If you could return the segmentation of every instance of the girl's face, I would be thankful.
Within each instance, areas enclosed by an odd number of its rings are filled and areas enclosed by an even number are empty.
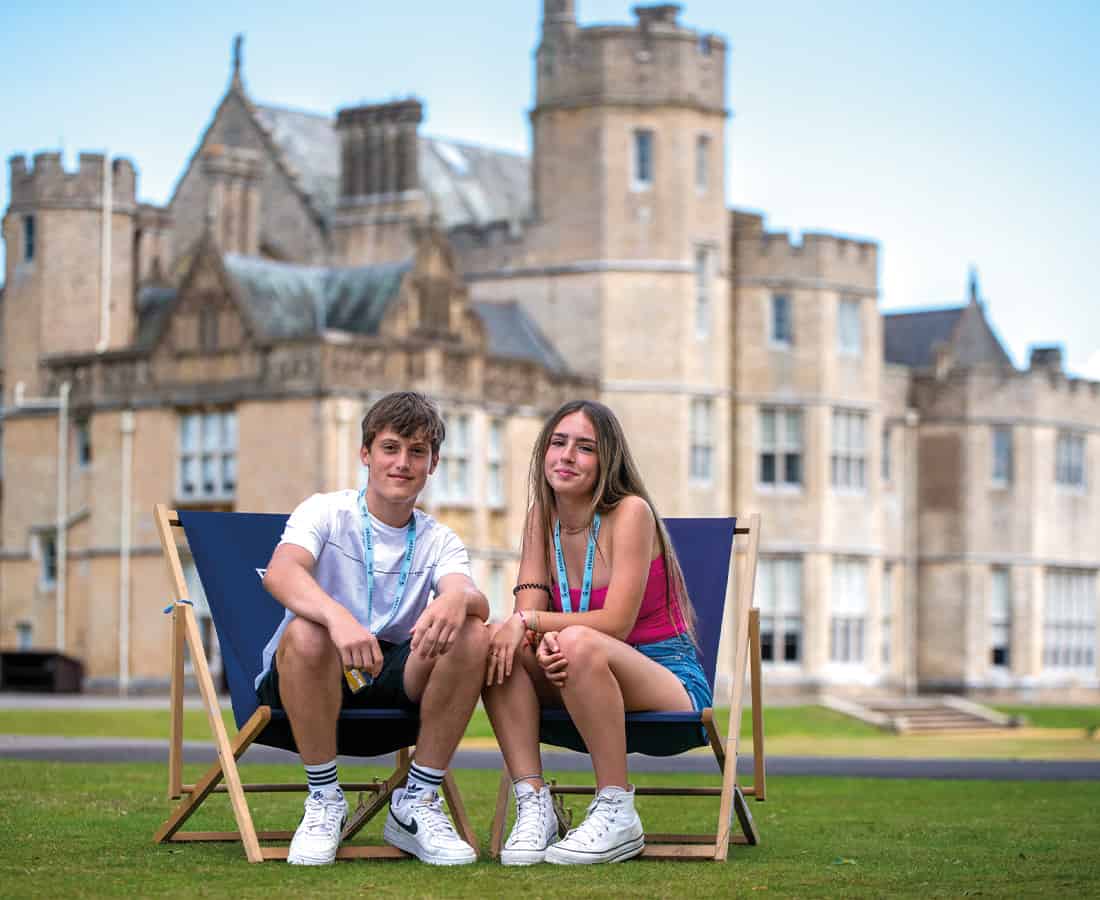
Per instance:
[[[549,442],[544,461],[544,476],[556,494],[579,498],[591,495],[596,483],[599,471],[599,458],[595,428],[583,412],[577,411],[562,418],[555,426]]]

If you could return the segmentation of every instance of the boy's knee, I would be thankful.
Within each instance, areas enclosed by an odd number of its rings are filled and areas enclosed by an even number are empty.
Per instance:
[[[329,662],[336,652],[326,629],[316,623],[300,618],[295,618],[289,622],[279,644],[280,668],[292,660],[310,666],[319,666]]]

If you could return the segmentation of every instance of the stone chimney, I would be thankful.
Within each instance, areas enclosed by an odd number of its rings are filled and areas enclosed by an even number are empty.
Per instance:
[[[1030,348],[1029,369],[1060,373],[1063,373],[1063,348],[1059,345],[1049,345],[1045,346],[1034,346]]]
[[[420,188],[418,160],[418,127],[423,118],[423,108],[420,100],[410,99],[381,104],[366,105],[340,110],[337,116],[337,130],[340,136],[342,149],[341,170],[341,205],[356,205],[364,198],[399,194]]]

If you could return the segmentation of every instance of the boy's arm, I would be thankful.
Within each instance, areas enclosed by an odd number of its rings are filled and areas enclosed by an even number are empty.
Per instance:
[[[381,652],[375,636],[357,621],[352,613],[326,593],[312,576],[314,557],[306,548],[290,543],[281,543],[277,547],[269,563],[263,581],[264,588],[282,604],[301,618],[309,620],[325,627],[338,651],[344,666],[362,668],[374,676],[380,671],[382,662]]]

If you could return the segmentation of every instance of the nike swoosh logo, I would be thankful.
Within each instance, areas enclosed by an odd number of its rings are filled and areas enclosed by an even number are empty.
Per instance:
[[[411,835],[417,834],[418,830],[418,823],[414,818],[408,823],[402,822],[391,810],[390,814],[394,821],[404,830]]]

